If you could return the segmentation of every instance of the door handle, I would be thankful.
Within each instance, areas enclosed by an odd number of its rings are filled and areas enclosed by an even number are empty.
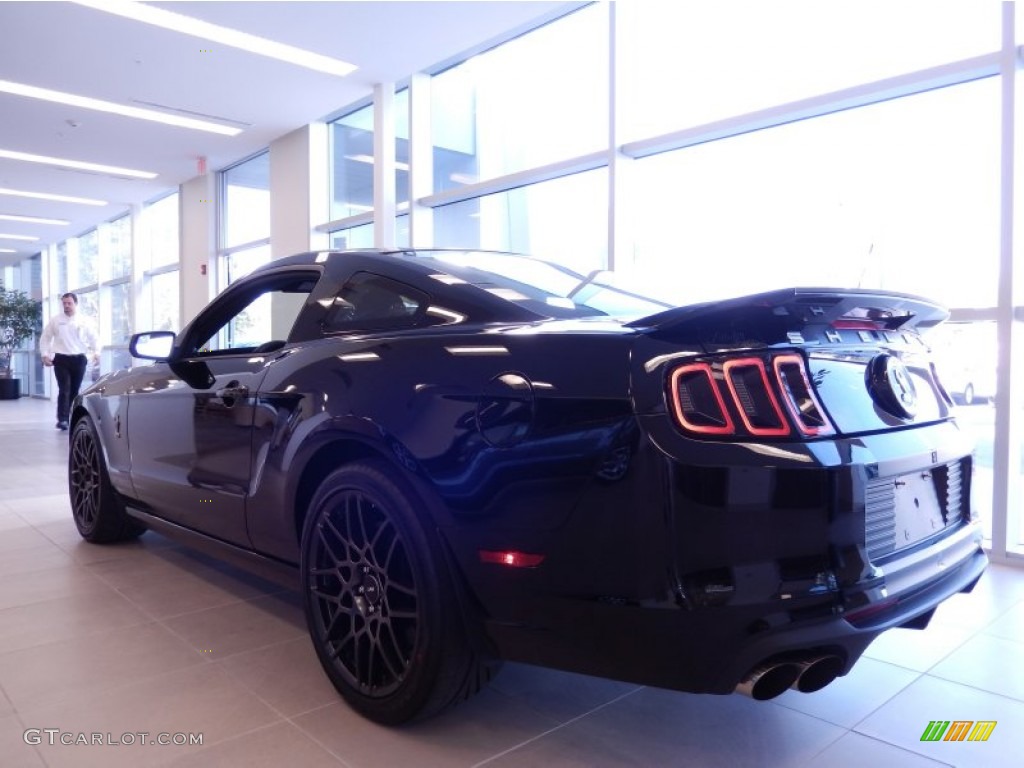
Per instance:
[[[242,385],[237,381],[230,381],[227,386],[215,392],[216,396],[222,399],[227,407],[233,406],[236,399],[245,398],[249,395],[249,387]]]

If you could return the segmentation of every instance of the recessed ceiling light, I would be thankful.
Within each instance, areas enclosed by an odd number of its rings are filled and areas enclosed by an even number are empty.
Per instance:
[[[0,253],[16,253],[17,251],[13,249],[1,248],[0,249]]]
[[[29,223],[47,224],[64,226],[71,224],[68,220],[48,218],[27,216],[8,214],[0,214],[0,220],[13,221]]]
[[[94,171],[109,174],[144,179],[154,179],[158,174],[151,172],[68,159],[37,155],[9,150],[0,149],[0,158],[24,161],[70,168],[78,170]]]
[[[12,234],[0,233],[0,239],[18,240],[31,242],[40,239],[37,237],[29,236]]]
[[[75,0],[78,4],[178,32],[333,75],[344,76],[351,74],[358,67],[347,62],[191,17],[141,3],[122,0]]]
[[[107,201],[95,199],[71,196],[51,193],[37,192],[28,191],[5,188],[0,188],[0,195],[6,195],[60,202],[74,203],[95,206],[104,206],[108,204]]]
[[[16,95],[116,114],[123,116],[152,121],[174,126],[183,127],[231,136],[240,134],[242,129],[211,122],[142,108],[129,106],[93,98],[4,80],[0,80],[0,91]]]

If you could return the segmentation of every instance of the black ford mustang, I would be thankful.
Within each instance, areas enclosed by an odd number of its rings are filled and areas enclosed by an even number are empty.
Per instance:
[[[919,333],[943,321],[946,311],[921,298],[879,291],[796,289],[675,308],[617,289],[605,274],[579,275],[545,262],[507,254],[453,251],[308,253],[274,261],[225,290],[180,333],[154,332],[132,337],[132,354],[158,362],[107,375],[78,397],[72,419],[69,482],[74,519],[84,539],[98,543],[130,538],[150,527],[301,586],[312,641],[329,677],[352,707],[376,721],[392,724],[436,711],[479,690],[503,658],[687,691],[724,694],[738,689],[763,700],[792,687],[813,692],[847,672],[878,633],[892,627],[925,627],[939,602],[974,585],[985,568],[980,529],[970,507],[971,451]]]

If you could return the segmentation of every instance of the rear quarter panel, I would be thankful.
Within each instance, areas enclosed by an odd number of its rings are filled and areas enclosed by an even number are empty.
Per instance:
[[[329,468],[368,451],[386,457],[398,471],[416,479],[433,496],[431,509],[439,526],[452,534],[452,540],[466,540],[465,553],[488,542],[506,546],[510,539],[533,541],[565,526],[584,489],[615,449],[622,434],[634,425],[628,394],[629,333],[559,334],[495,327],[464,333],[417,331],[402,336],[326,339],[302,345],[271,363],[260,398],[254,434],[253,487],[247,515],[250,535],[256,549],[292,561],[298,560],[297,533],[303,509],[294,509],[296,499],[309,497],[317,477],[304,476],[304,469],[327,452]]]

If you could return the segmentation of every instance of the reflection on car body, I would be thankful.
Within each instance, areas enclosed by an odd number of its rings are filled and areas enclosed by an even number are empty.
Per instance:
[[[75,521],[86,540],[106,543],[155,529],[301,587],[313,645],[329,678],[355,710],[382,723],[396,723],[434,713],[480,689],[504,658],[693,692],[724,694],[737,690],[765,700],[790,688],[814,691],[849,671],[875,636],[893,626],[924,628],[939,602],[974,585],[985,567],[980,528],[970,504],[971,448],[937,379],[921,333],[943,321],[947,312],[925,299],[882,291],[794,289],[676,308],[618,290],[600,273],[585,277],[546,262],[509,254],[439,251],[303,253],[275,261],[229,287],[177,335],[156,332],[133,337],[132,352],[155,363],[104,377],[76,400],[71,433],[69,484]]]

